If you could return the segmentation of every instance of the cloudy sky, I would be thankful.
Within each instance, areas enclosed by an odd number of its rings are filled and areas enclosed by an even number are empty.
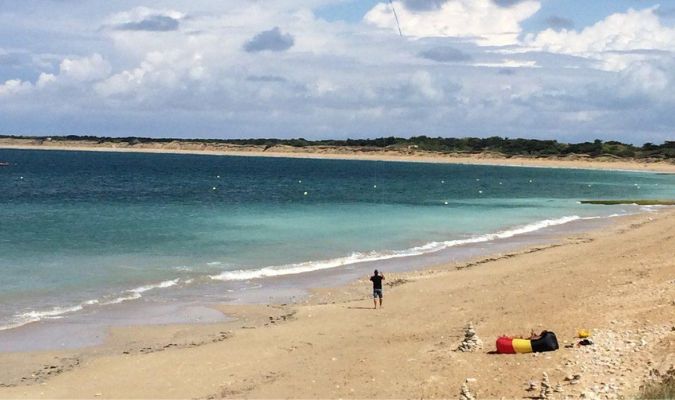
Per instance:
[[[0,0],[0,134],[83,134],[125,136],[230,138],[235,137],[283,137],[330,138],[427,135],[436,136],[499,136],[561,139],[565,141],[613,139],[636,143],[675,140],[675,0],[394,0],[403,37],[399,35],[391,5],[385,0],[115,0]]]

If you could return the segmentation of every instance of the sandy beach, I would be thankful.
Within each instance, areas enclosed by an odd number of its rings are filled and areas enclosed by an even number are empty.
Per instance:
[[[268,148],[264,146],[175,141],[164,143],[142,143],[134,144],[79,140],[75,141],[60,140],[56,141],[25,139],[0,138],[0,148],[9,149],[80,151],[129,152],[188,154],[267,157],[310,158],[351,160],[364,160],[485,165],[594,169],[637,171],[669,173],[675,173],[675,165],[672,161],[619,159],[610,157],[590,158],[586,156],[548,157],[543,158],[511,157],[507,158],[502,155],[490,153],[474,154],[445,154],[412,149],[341,147],[324,146],[298,147],[279,145]]]
[[[559,384],[563,392],[554,396],[601,398],[634,397],[652,370],[666,371],[675,361],[675,328],[672,317],[675,305],[675,264],[671,256],[675,243],[675,210],[663,209],[659,212],[619,218],[609,229],[561,238],[557,242],[508,254],[498,254],[464,263],[433,266],[419,272],[386,274],[385,308],[373,310],[367,277],[344,287],[317,290],[302,303],[220,307],[221,311],[237,318],[230,323],[114,328],[104,346],[68,351],[0,354],[0,398],[456,398],[464,381],[479,398],[529,398],[539,396],[539,390],[526,392],[530,380],[537,385],[546,371],[553,387]],[[561,349],[547,353],[511,355],[490,354],[496,338],[503,334],[517,335],[547,329],[557,334]],[[467,323],[472,322],[484,348],[474,352],[456,352]],[[575,335],[579,328],[589,328],[594,345],[579,347]]]

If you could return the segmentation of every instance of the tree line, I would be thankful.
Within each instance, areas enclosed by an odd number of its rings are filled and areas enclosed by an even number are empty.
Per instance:
[[[0,135],[1,138],[64,141],[86,141],[100,143],[125,143],[131,145],[150,143],[163,143],[176,142],[211,144],[227,144],[263,146],[267,149],[277,145],[301,147],[326,146],[383,149],[423,150],[433,152],[475,154],[488,152],[511,156],[545,157],[579,155],[592,157],[607,156],[621,158],[634,158],[671,159],[675,158],[675,141],[666,141],[662,144],[646,143],[640,146],[613,141],[604,141],[597,139],[591,142],[565,143],[556,140],[516,139],[496,136],[485,138],[477,138],[473,137],[457,138],[419,136],[404,138],[390,136],[371,139],[317,140],[309,140],[302,138],[286,139],[264,138],[242,139],[188,139],[166,138],[80,136],[76,135],[60,136],[24,136]]]

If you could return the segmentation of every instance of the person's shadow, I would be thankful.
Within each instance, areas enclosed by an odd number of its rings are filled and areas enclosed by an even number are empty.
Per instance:
[[[346,308],[351,309],[356,309],[371,310],[375,308],[371,307],[355,306],[349,306]]]

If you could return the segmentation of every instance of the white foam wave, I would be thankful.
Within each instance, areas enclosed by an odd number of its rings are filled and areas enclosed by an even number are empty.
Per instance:
[[[106,301],[95,299],[85,301],[77,305],[69,307],[53,307],[52,309],[39,311],[35,310],[20,314],[15,315],[12,322],[6,325],[0,325],[0,331],[16,328],[30,323],[48,319],[56,319],[63,318],[64,315],[83,310],[86,307],[96,305],[111,305],[121,303],[125,301],[134,300],[142,297],[142,293],[155,289],[166,288],[177,285],[181,279],[177,279],[165,281],[155,284],[142,286],[126,291],[125,295]]]
[[[471,238],[429,243],[419,246],[404,250],[381,252],[355,252],[348,256],[326,260],[312,261],[276,266],[265,267],[260,269],[246,270],[225,271],[219,274],[210,276],[211,279],[225,281],[246,280],[304,273],[333,268],[363,262],[368,262],[421,255],[435,252],[461,245],[479,243],[508,238],[518,235],[534,232],[548,227],[565,224],[582,218],[577,215],[545,220],[499,232],[471,237]]]
[[[126,301],[138,299],[142,297],[142,293],[155,289],[159,289],[166,288],[174,286],[178,284],[181,278],[176,278],[178,279],[169,280],[161,282],[157,284],[146,285],[142,286],[126,291],[124,295],[102,303],[104,305],[109,305],[118,304]]]
[[[165,288],[171,287],[177,285],[180,279],[178,277],[177,279],[169,280],[161,282],[161,283],[142,286],[129,290],[129,292],[136,293],[143,293],[154,289]]]
[[[132,294],[126,296],[122,296],[100,303],[103,305],[112,305],[121,303],[125,301],[133,300],[141,298],[143,296],[139,293],[130,293]]]
[[[71,307],[53,307],[52,309],[39,311],[35,310],[16,315],[13,322],[7,325],[0,326],[0,331],[19,327],[33,322],[37,322],[46,319],[58,319],[63,317],[64,315],[82,310],[86,305],[93,304],[92,302],[97,300],[90,300]]]

